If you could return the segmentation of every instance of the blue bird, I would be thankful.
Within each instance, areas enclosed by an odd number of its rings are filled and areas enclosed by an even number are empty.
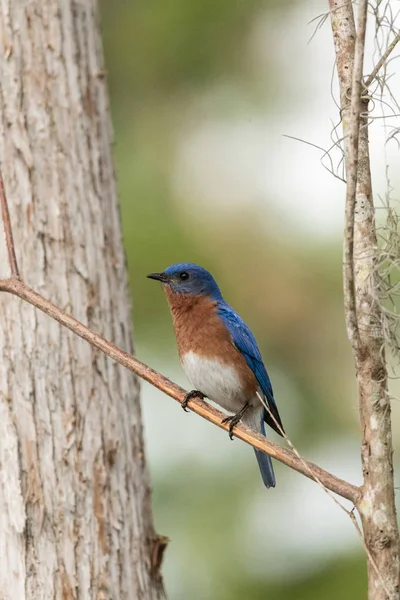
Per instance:
[[[195,389],[187,395],[182,405],[185,410],[189,400],[194,397],[208,398],[233,414],[222,421],[229,422],[230,437],[233,438],[232,430],[241,420],[249,427],[265,436],[265,423],[282,436],[283,429],[279,413],[275,402],[271,383],[255,339],[250,329],[242,319],[225,301],[215,280],[207,270],[193,263],[178,263],[170,266],[163,272],[149,274],[148,277],[161,282],[170,307],[181,363],[187,377]],[[262,452],[255,450],[263,481],[266,487],[275,487],[275,478],[271,457]],[[269,409],[269,413],[261,401],[260,395]]]

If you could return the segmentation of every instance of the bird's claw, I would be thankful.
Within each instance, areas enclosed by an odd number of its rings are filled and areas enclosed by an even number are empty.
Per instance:
[[[188,404],[188,402],[192,399],[196,397],[202,400],[206,397],[203,393],[197,390],[193,390],[186,394],[184,399],[182,403],[181,404],[182,409],[186,412],[190,412],[187,410]]]
[[[237,413],[224,418],[221,422],[223,424],[229,423],[229,437],[232,441],[234,439],[233,432],[234,427],[239,424],[244,414],[249,407],[250,406],[247,402],[241,410]]]
[[[229,437],[232,441],[234,439],[233,432],[234,427],[239,423],[241,419],[241,415],[233,415],[225,418],[220,422],[223,424],[229,423]]]

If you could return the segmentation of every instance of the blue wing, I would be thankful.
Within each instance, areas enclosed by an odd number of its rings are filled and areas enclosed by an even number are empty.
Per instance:
[[[224,303],[218,303],[217,308],[218,314],[231,334],[234,346],[242,353],[247,363],[254,373],[271,411],[279,425],[283,429],[279,413],[273,396],[273,392],[271,382],[265,367],[256,341],[250,329],[238,314],[228,305]],[[281,432],[270,415],[265,409],[264,418],[265,422],[281,435]]]

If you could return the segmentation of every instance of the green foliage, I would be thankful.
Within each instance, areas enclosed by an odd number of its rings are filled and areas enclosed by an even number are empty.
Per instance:
[[[356,600],[365,598],[367,594],[366,583],[366,568],[365,561],[362,555],[358,558],[344,555],[341,560],[333,561],[319,572],[301,579],[285,583],[266,585],[265,581],[252,578],[242,579],[233,583],[227,593],[219,596],[219,600],[230,600],[234,598],[250,598],[254,600],[265,600],[265,598],[273,598],[273,600],[285,600],[293,598],[300,600],[322,599],[327,600]]]
[[[153,101],[162,96],[179,93],[185,86],[202,86],[221,77],[240,75],[243,70],[243,45],[256,16],[261,9],[266,10],[278,2],[271,0],[204,0],[198,2],[185,0],[137,0],[133,2],[119,0],[111,2],[103,2],[102,13],[104,40],[106,47],[112,88],[122,95],[131,94],[130,99],[136,106],[147,99]]]

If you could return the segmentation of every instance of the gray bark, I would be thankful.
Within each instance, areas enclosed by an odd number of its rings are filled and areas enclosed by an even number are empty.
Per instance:
[[[400,550],[394,491],[393,466],[393,455],[390,400],[387,388],[387,375],[383,329],[377,277],[377,241],[375,223],[375,212],[372,193],[368,131],[368,100],[361,99],[361,119],[358,143],[358,164],[353,164],[350,159],[353,141],[351,134],[352,121],[356,116],[352,114],[350,100],[355,60],[356,31],[352,0],[329,0],[340,89],[341,119],[345,141],[345,157],[348,185],[351,177],[356,176],[355,205],[352,209],[353,226],[349,227],[348,213],[345,235],[345,248],[353,250],[350,265],[345,252],[345,304],[349,338],[353,349],[358,387],[362,443],[361,453],[364,483],[362,497],[357,505],[362,523],[365,543],[369,553],[368,566],[368,600],[393,600],[399,598]]]
[[[8,294],[0,295],[0,596],[1,600],[50,599],[160,599],[164,597],[160,576],[152,563],[157,545],[152,518],[148,475],[144,455],[138,383],[132,373],[113,363],[103,354],[30,305]],[[127,351],[132,351],[129,300],[112,161],[109,113],[96,1],[90,0],[0,0],[0,163],[7,191],[20,270],[27,284]],[[9,276],[4,241],[0,240],[0,277]]]

